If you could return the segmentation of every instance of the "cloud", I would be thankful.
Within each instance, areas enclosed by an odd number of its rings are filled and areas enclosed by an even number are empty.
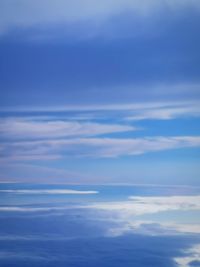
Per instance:
[[[24,139],[35,138],[33,139],[42,138],[58,138],[62,137],[85,136],[89,136],[105,134],[120,132],[133,131],[137,129],[132,126],[126,125],[104,124],[84,122],[72,121],[64,121],[60,120],[48,121],[38,121],[23,119],[16,119],[8,118],[6,119],[1,119],[0,124],[0,135],[4,137],[20,138],[21,139],[26,138]]]
[[[97,129],[102,130],[107,127],[108,132],[113,130],[120,131],[126,131],[126,126],[128,131],[130,130],[127,125],[111,125],[93,124],[88,122],[96,119],[115,118],[117,117],[128,121],[135,120],[160,119],[160,120],[184,118],[200,117],[200,104],[198,100],[186,100],[182,101],[152,101],[132,103],[114,104],[99,104],[54,106],[40,106],[26,107],[21,106],[16,108],[10,107],[0,108],[0,112],[10,112],[27,114],[31,112],[36,114],[41,113],[54,113],[54,117],[48,116],[38,116],[29,117],[26,119],[18,117],[18,118],[8,118],[0,121],[3,128],[10,130],[17,128],[24,127],[30,131],[40,125],[41,129],[37,131],[39,132],[51,130],[49,134],[53,134],[52,132],[60,131],[71,127],[75,130],[79,128],[83,129],[89,127],[92,129],[96,127]],[[160,87],[156,90],[159,94],[162,90],[171,94],[185,89],[181,85],[178,91],[178,86],[172,87],[173,88],[167,87],[166,88]],[[68,121],[56,120],[56,118],[61,112],[65,112]],[[191,91],[192,85],[188,85],[187,91]],[[196,85],[196,92],[199,91],[200,86]],[[81,124],[86,120],[87,124]],[[48,129],[52,125],[53,129]],[[70,121],[73,120],[74,124]],[[60,135],[62,135],[61,131]]]
[[[1,154],[1,160],[31,160],[36,159],[40,160],[45,159],[51,159],[68,156],[81,157],[114,157],[127,156],[140,155],[146,153],[162,151],[173,149],[196,147],[200,146],[200,136],[176,136],[174,137],[158,137],[132,138],[122,138],[124,139],[116,138],[81,138],[54,140],[23,141],[13,142],[4,142]]]
[[[0,211],[14,211],[29,212],[46,211],[67,210],[72,208],[75,209],[82,209],[99,211],[103,211],[105,216],[107,216],[107,219],[115,213],[119,215],[118,219],[119,218],[127,220],[131,220],[133,224],[141,225],[141,222],[139,219],[136,223],[132,221],[133,216],[140,216],[146,214],[153,214],[161,212],[168,211],[178,210],[183,211],[200,210],[200,196],[172,196],[168,197],[130,197],[130,201],[125,201],[117,202],[119,201],[98,202],[94,202],[90,204],[79,204],[71,206],[70,205],[64,206],[36,207],[10,206],[6,206],[0,207]],[[33,191],[33,194],[53,194],[57,191],[60,192],[57,194],[96,194],[100,192],[94,191],[59,190],[3,190],[6,193],[13,193],[32,194],[30,191]],[[186,225],[183,224],[182,229],[186,229]],[[168,226],[171,224],[168,222]]]
[[[154,108],[147,108],[143,110],[139,110],[134,113],[134,112],[132,112],[133,114],[126,118],[128,120],[156,120],[154,119],[163,120],[168,120],[186,117],[186,118],[191,117],[199,117],[200,113],[200,111],[199,107],[190,105],[176,106],[167,106],[166,104],[166,106]]]
[[[184,250],[183,253],[186,254],[182,256],[184,257],[178,257],[174,259],[178,265],[178,266],[183,267],[187,267],[198,266],[196,267],[200,266],[200,260],[199,262],[200,256],[200,245],[196,245],[191,248]]]
[[[148,220],[142,221],[137,219],[137,216],[134,220],[131,218],[125,220],[118,223],[118,225],[109,228],[107,232],[107,235],[112,237],[121,236],[125,234],[135,233],[140,234],[146,235],[161,236],[168,236],[184,234],[200,234],[200,226],[196,224],[185,224],[174,222],[170,223],[164,222],[158,222],[155,220],[150,221]]]
[[[69,207],[37,207],[39,208],[35,207],[26,207],[10,206],[2,206],[4,207],[0,207],[0,211],[3,212],[30,212],[28,213],[37,212],[47,212],[51,211],[66,210],[71,208]]]
[[[19,190],[15,189],[17,190],[0,190],[0,193],[4,193],[21,194],[53,194],[74,194],[83,195],[92,194],[96,194],[99,192],[97,191],[82,191],[78,190],[64,189],[60,190],[62,189],[43,190]]]
[[[132,215],[137,215],[135,216],[146,214],[151,214],[165,211],[176,210],[188,211],[189,210],[200,210],[200,196],[181,196],[159,197],[137,197],[133,196],[135,197],[129,197],[130,201],[114,202],[108,202],[96,203],[89,205],[90,208],[99,209],[99,210],[119,212],[123,216],[121,217],[126,217]]]
[[[84,221],[93,221],[95,215],[96,225],[105,221],[107,225],[103,225],[105,234],[105,236],[113,237],[120,236],[127,234],[136,234],[160,236],[179,235],[182,233],[187,234],[200,234],[200,228],[198,224],[188,222],[179,222],[168,215],[167,220],[164,221],[156,219],[155,214],[156,214],[168,211],[182,211],[187,212],[196,211],[200,211],[200,196],[172,196],[168,197],[130,197],[131,200],[127,201],[114,201],[86,203],[80,203],[64,205],[57,205],[23,206],[4,206],[0,207],[0,212],[18,213],[22,214],[27,213],[42,216],[64,216],[72,214],[79,214]],[[151,215],[150,219],[144,219],[143,215],[147,215]]]
[[[93,21],[98,25],[112,17],[128,11],[135,15],[140,15],[145,16],[151,14],[160,9],[169,10],[176,10],[182,8],[191,8],[200,9],[199,0],[166,0],[161,2],[158,0],[143,0],[141,1],[137,0],[133,1],[129,0],[104,0],[100,1],[84,0],[85,1],[77,0],[72,2],[68,0],[56,0],[58,1],[50,0],[37,0],[33,1],[19,0],[13,2],[9,0],[2,0],[0,7],[1,12],[0,28],[1,33],[5,33],[5,32],[19,27],[23,29],[34,27],[46,27],[49,25],[69,25],[76,22]]]
[[[178,215],[181,212],[185,212],[188,217],[187,212],[195,211],[200,212],[200,195],[196,196],[181,196],[159,197],[130,197],[128,201],[122,201],[98,202],[86,205],[86,208],[92,209],[99,213],[108,220],[109,218],[117,223],[109,226],[106,233],[110,236],[118,236],[131,233],[136,233],[148,235],[176,235],[181,233],[188,234],[200,234],[200,225],[186,221],[184,222],[179,222],[176,217],[170,216],[170,211],[179,212]],[[168,212],[167,219],[163,221],[158,219],[160,214]],[[157,214],[158,218],[155,215]],[[144,217],[147,216],[147,219]]]

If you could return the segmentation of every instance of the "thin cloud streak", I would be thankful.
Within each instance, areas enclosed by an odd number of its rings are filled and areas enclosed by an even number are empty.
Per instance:
[[[152,102],[148,101],[144,102],[120,103],[116,104],[106,103],[102,104],[72,105],[47,106],[29,106],[1,107],[0,110],[2,112],[25,112],[23,113],[30,112],[61,112],[74,111],[78,112],[89,111],[124,111],[152,109],[161,108],[170,108],[191,107],[195,108],[194,107],[198,108],[200,103],[196,100],[186,100],[182,101],[158,101]],[[166,90],[164,91],[167,91],[171,90],[167,87],[162,89]],[[190,91],[191,86],[188,86],[188,90]],[[200,86],[198,84],[198,92],[199,90]],[[175,90],[173,87],[172,89]]]
[[[70,156],[77,157],[110,157],[131,156],[144,154],[146,153],[162,151],[173,149],[185,148],[200,147],[200,136],[175,136],[173,137],[153,137],[125,139],[107,138],[81,138],[54,140],[25,141],[19,142],[5,142],[2,146],[1,159],[13,160],[11,159],[20,160],[21,158],[24,160],[29,160],[29,156],[32,160],[34,158],[40,160],[47,155],[52,157],[54,156],[59,157],[66,157]]]
[[[52,138],[80,136],[91,136],[105,134],[120,132],[133,131],[137,129],[132,126],[127,125],[105,124],[84,122],[82,123],[75,121],[72,122],[68,121],[57,120],[51,121],[36,121],[24,119],[13,119],[7,118],[9,119],[1,119],[0,124],[0,135],[4,137],[11,137],[24,139],[35,138],[33,139],[42,138]]]
[[[137,120],[135,121],[144,120],[150,120],[154,119],[167,120],[173,119],[184,118],[200,117],[200,105],[199,101],[192,100],[194,101],[183,101],[149,102],[130,103],[120,104],[111,104],[83,105],[70,105],[55,107],[57,106],[29,107],[19,107],[1,108],[0,112],[5,113],[15,112],[15,114],[20,113],[25,115],[29,112],[36,113],[41,112],[40,116],[42,121],[42,113],[54,113],[54,116],[58,115],[64,111],[69,120],[73,119],[75,121],[86,121],[88,124],[80,126],[82,125],[78,123],[73,125],[78,129],[78,125],[83,130],[84,127],[100,127],[103,132],[103,126],[105,127],[109,125],[105,125],[91,124],[87,121],[92,121],[98,118],[104,118],[106,113],[106,117],[113,117],[117,116],[126,121]],[[67,129],[67,121],[65,125],[60,125],[65,122],[60,121],[56,121],[54,126],[57,128],[66,127]],[[112,130],[111,126],[112,126],[114,130],[123,131],[123,128],[119,128],[126,125],[110,125],[110,131]],[[14,122],[14,117],[12,122],[11,118],[7,122],[3,121],[5,127],[11,127],[11,122],[15,123]],[[31,123],[31,116],[27,122]],[[16,122],[20,123],[19,116]],[[70,122],[68,122],[68,126],[70,126]],[[109,131],[109,128],[106,129]]]
[[[96,194],[99,192],[97,191],[82,191],[78,190],[64,189],[60,189],[42,190],[20,190],[15,189],[17,190],[0,190],[0,193],[4,193],[19,194],[50,194],[50,195],[53,194],[53,195],[56,194],[78,194],[78,195]]]

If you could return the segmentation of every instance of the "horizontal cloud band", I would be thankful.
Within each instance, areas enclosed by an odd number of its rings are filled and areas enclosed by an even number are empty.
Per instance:
[[[83,191],[67,189],[61,189],[63,190],[58,189],[55,189],[51,190],[0,190],[0,193],[6,193],[23,194],[78,194],[83,195],[92,194],[96,194],[99,192],[97,191]]]
[[[166,150],[183,148],[200,147],[200,136],[176,136],[174,137],[157,137],[135,138],[119,139],[121,138],[78,138],[70,139],[48,140],[31,141],[13,142],[5,142],[0,146],[1,155],[1,159],[24,160],[42,160],[57,159],[68,156],[81,157],[113,157],[138,155],[151,152],[163,151]]]

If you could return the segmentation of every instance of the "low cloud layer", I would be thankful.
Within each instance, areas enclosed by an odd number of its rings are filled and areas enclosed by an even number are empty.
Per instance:
[[[200,210],[200,196],[181,196],[161,197],[137,197],[133,196],[135,197],[129,197],[130,201],[118,202],[113,202],[95,203],[88,207],[103,210],[113,211],[117,211],[119,212],[126,217],[128,214],[128,216],[133,215],[141,215],[150,213],[154,213],[173,210]]]
[[[191,248],[184,250],[185,256],[179,258],[175,258],[176,263],[177,261],[178,266],[183,267],[189,267],[196,266],[196,267],[200,266],[200,245],[196,245]]]

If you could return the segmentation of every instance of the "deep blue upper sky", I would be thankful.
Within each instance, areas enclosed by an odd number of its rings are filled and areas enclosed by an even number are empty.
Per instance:
[[[200,5],[198,0],[189,1],[168,0],[161,2],[156,0],[130,1],[126,0],[108,1],[51,1],[32,1],[18,0],[14,1],[2,0],[0,6],[0,142],[1,180],[12,181],[76,182],[81,183],[129,183],[186,184],[199,185],[199,151],[200,139],[199,135],[200,55],[199,49],[200,45]]]

